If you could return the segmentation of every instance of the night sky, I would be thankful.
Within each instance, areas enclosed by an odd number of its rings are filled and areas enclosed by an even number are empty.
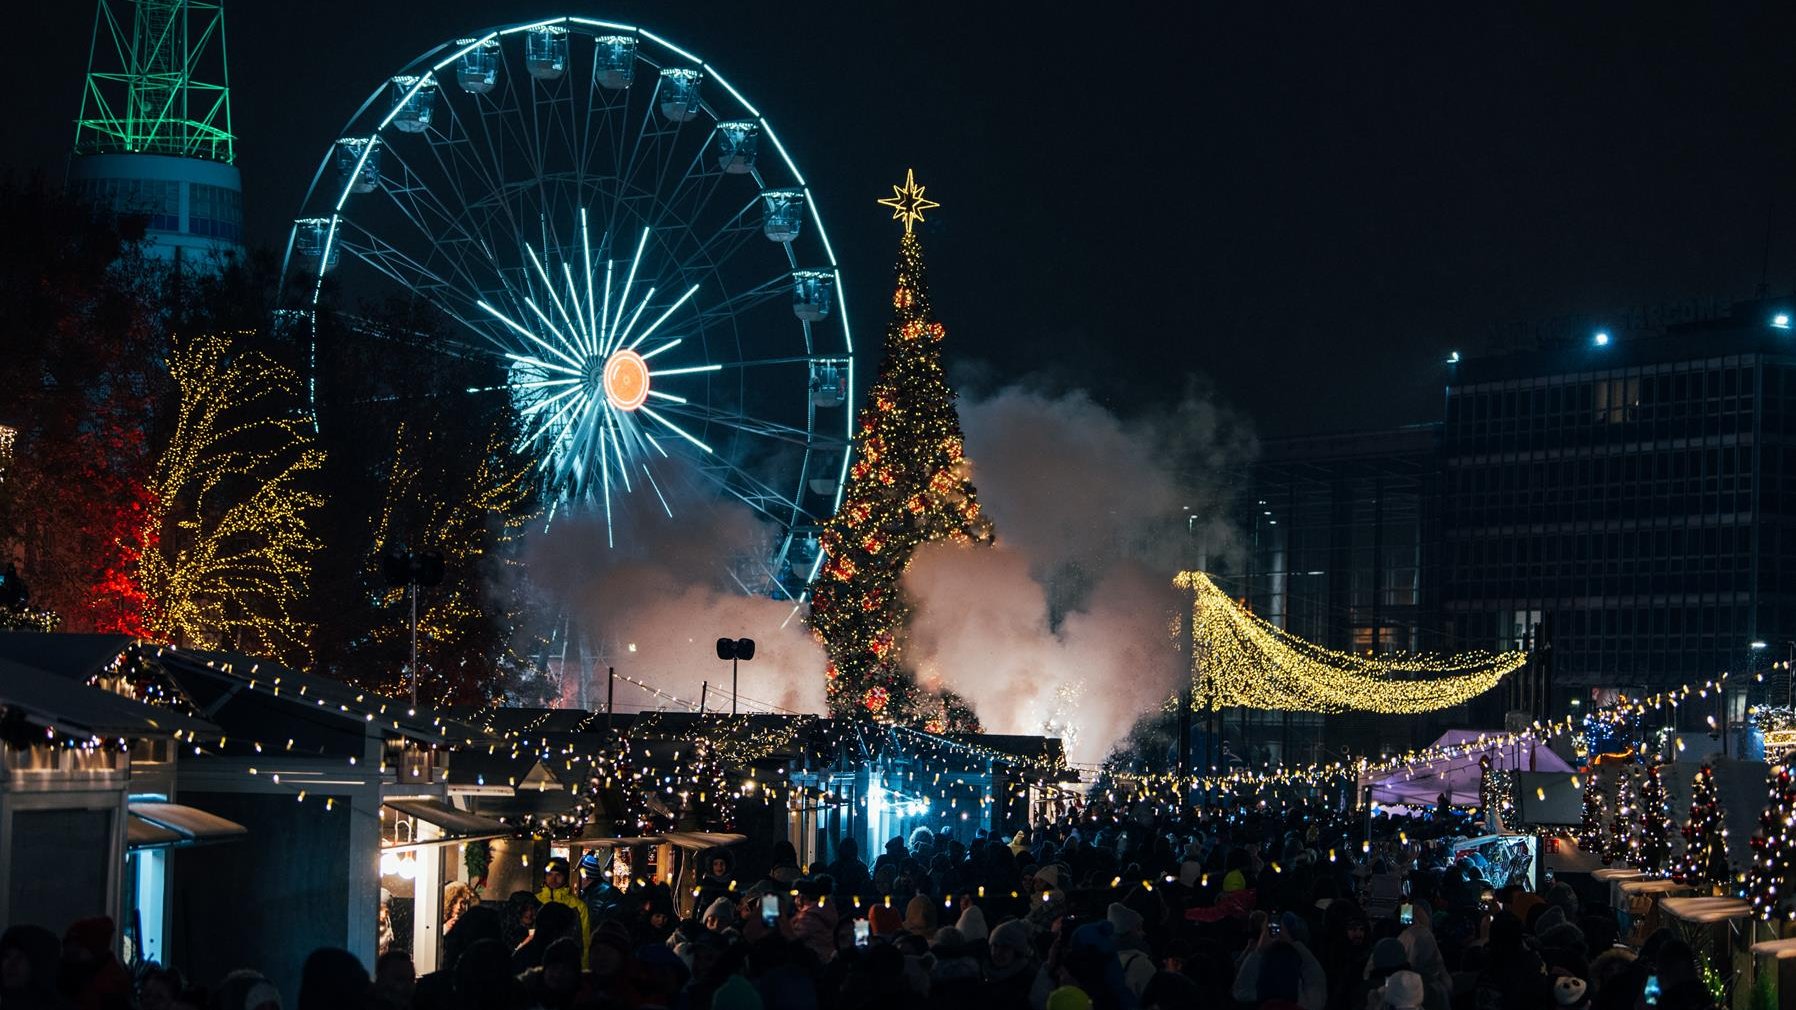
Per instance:
[[[1096,4],[1081,6],[786,1],[782,3],[504,3],[491,0],[227,0],[234,113],[252,242],[277,245],[325,148],[369,91],[421,52],[478,28],[562,12],[637,22],[708,58],[768,114],[816,190],[843,266],[862,340],[875,340],[896,247],[896,228],[873,202],[912,165],[941,207],[924,232],[950,360],[984,384],[1034,376],[1085,388],[1123,414],[1169,400],[1198,372],[1269,435],[1424,421],[1438,412],[1441,357],[1493,346],[1493,332],[1584,327],[1636,308],[1696,297],[1746,298],[1758,287],[1769,221],[1771,293],[1796,287],[1796,4],[1768,3],[1463,5]],[[90,0],[15,5],[10,60],[14,84],[4,168],[62,173],[78,106],[93,14]]]

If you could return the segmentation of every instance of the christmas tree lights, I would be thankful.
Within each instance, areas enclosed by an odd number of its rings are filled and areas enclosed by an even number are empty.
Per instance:
[[[440,551],[444,558],[444,584],[421,595],[418,616],[420,684],[436,704],[484,703],[496,696],[508,672],[528,665],[512,648],[525,600],[518,547],[525,526],[536,516],[532,468],[527,458],[515,450],[515,439],[504,424],[489,432],[481,452],[454,457],[454,469],[431,467],[445,458],[420,444],[436,437],[429,428],[399,425],[383,503],[373,525],[376,540],[363,575],[368,585],[376,587],[383,611],[369,638],[398,652],[409,643],[410,630],[405,588],[384,586],[377,559],[392,543]],[[398,686],[397,669],[389,683]]]
[[[1593,767],[1587,774],[1582,795],[1582,812],[1581,821],[1577,834],[1580,849],[1587,853],[1599,853],[1603,850],[1605,836],[1604,817],[1605,797],[1601,789],[1601,774]]]
[[[1526,662],[1525,654],[1472,652],[1443,658],[1423,656],[1365,657],[1326,649],[1275,627],[1238,605],[1203,572],[1184,572],[1174,582],[1194,594],[1193,615],[1194,705],[1220,709],[1230,707],[1323,712],[1366,711],[1387,714],[1415,714],[1450,707],[1481,695]]]
[[[1633,776],[1631,766],[1618,767],[1613,802],[1610,808],[1612,812],[1608,834],[1601,858],[1604,865],[1609,866],[1627,862],[1632,852],[1633,816]]]
[[[1685,849],[1675,868],[1674,875],[1678,882],[1707,890],[1712,893],[1732,880],[1726,846],[1727,832],[1712,767],[1704,763],[1693,778],[1689,819],[1683,829]]]
[[[810,624],[829,654],[825,691],[832,715],[864,715],[887,721],[927,721],[934,729],[950,731],[973,728],[971,710],[956,698],[924,696],[903,661],[903,632],[912,611],[899,582],[919,545],[942,540],[963,544],[990,543],[993,531],[977,500],[952,390],[947,382],[940,351],[945,328],[933,318],[921,245],[911,226],[932,206],[907,172],[907,183],[881,204],[894,207],[894,218],[904,223],[882,365],[860,417],[847,489],[836,514],[825,524],[820,543],[826,558],[813,589]]]
[[[153,636],[179,645],[232,648],[298,665],[308,654],[308,628],[293,615],[294,605],[307,594],[313,554],[321,546],[308,529],[309,518],[324,500],[305,486],[324,461],[297,409],[301,390],[296,372],[255,352],[237,352],[226,337],[210,335],[191,339],[176,348],[167,362],[179,396],[172,433],[152,472],[148,510],[141,537],[139,565],[142,586],[151,603],[147,623]]]
[[[1646,765],[1641,786],[1637,821],[1639,829],[1631,839],[1632,853],[1630,863],[1647,874],[1658,875],[1670,868],[1670,829],[1671,819],[1668,809],[1668,800],[1659,764],[1655,763]]]
[[[1791,831],[1796,825],[1796,781],[1788,765],[1777,765],[1771,769],[1768,778],[1768,800],[1760,816],[1759,832],[1752,840],[1754,859],[1747,879],[1746,893],[1758,917],[1763,920],[1796,920],[1796,894],[1791,893],[1796,884],[1796,853],[1792,849]]]

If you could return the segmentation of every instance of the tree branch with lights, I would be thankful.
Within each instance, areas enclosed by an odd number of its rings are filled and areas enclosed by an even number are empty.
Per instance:
[[[259,353],[238,351],[226,336],[206,335],[187,340],[173,350],[167,366],[178,390],[175,424],[151,474],[149,506],[141,534],[139,572],[150,605],[146,621],[153,636],[179,645],[234,649],[299,665],[309,655],[309,628],[294,615],[294,605],[306,595],[317,542],[307,521],[324,499],[307,485],[324,460],[299,409],[300,387],[297,373]]]

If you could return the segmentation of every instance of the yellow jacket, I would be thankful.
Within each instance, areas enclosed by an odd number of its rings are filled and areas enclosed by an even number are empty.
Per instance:
[[[581,952],[583,970],[588,968],[588,950],[591,938],[591,926],[587,905],[572,888],[566,887],[553,890],[546,886],[538,890],[536,896],[539,902],[546,904],[552,902],[567,905],[576,911],[580,925]]]

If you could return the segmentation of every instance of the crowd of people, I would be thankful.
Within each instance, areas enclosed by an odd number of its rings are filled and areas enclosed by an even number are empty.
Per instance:
[[[791,845],[778,842],[766,866],[740,866],[726,849],[709,854],[689,915],[682,918],[667,887],[643,882],[616,888],[598,857],[549,861],[542,889],[484,901],[458,893],[441,952],[442,969],[416,978],[411,957],[397,944],[381,953],[371,972],[344,950],[318,950],[300,968],[297,1010],[515,1010],[901,1008],[936,1010],[1168,1010],[1221,1006],[1284,1010],[1626,1010],[1647,1005],[1688,1010],[1715,1006],[1695,954],[1684,941],[1660,931],[1635,948],[1617,942],[1627,923],[1593,888],[1487,880],[1478,860],[1452,860],[1440,837],[1464,825],[1419,822],[1366,843],[1353,821],[1308,806],[1159,813],[1145,803],[1130,808],[1093,803],[1028,832],[964,838],[920,828],[865,862],[851,840],[840,840],[832,862],[801,867]],[[277,986],[246,968],[203,989],[173,971],[149,965],[132,976],[111,954],[111,922],[87,919],[61,939],[33,926],[13,926],[0,942],[0,1010],[282,1010]]]

